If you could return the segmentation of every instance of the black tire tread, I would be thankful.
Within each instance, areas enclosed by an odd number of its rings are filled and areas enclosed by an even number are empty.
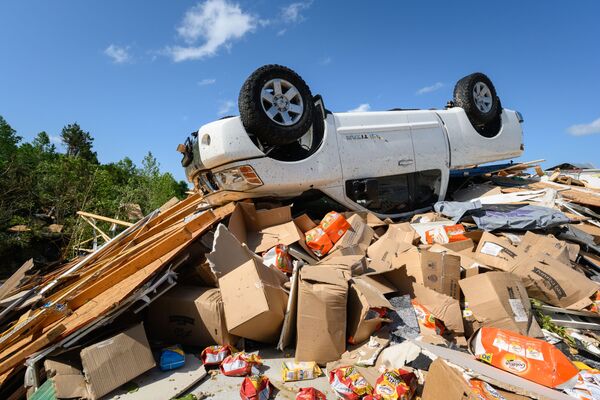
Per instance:
[[[498,118],[501,112],[501,106],[494,86],[490,79],[485,74],[477,72],[464,77],[457,82],[454,89],[454,101],[455,105],[464,109],[467,115],[474,126],[483,125],[491,122]],[[492,93],[493,102],[492,103],[492,109],[487,113],[483,113],[477,108],[473,99],[472,91],[475,83],[479,81],[484,82],[489,88]]]

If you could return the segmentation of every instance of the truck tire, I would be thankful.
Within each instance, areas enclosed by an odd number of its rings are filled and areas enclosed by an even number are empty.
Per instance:
[[[482,73],[473,73],[459,80],[454,89],[454,105],[464,109],[474,127],[479,130],[484,128],[482,126],[493,122],[499,118],[502,110],[499,98],[491,81],[487,76]]]
[[[300,76],[290,69],[280,65],[266,65],[257,69],[247,78],[240,91],[238,102],[241,120],[247,132],[256,136],[263,144],[275,146],[289,144],[299,139],[309,130],[313,121],[314,105],[310,89]]]

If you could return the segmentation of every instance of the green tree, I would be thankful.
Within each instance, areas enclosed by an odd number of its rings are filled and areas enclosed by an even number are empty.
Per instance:
[[[16,135],[16,131],[8,124],[2,116],[0,116],[0,166],[4,163],[11,159],[17,149],[17,145],[22,139],[20,136]]]
[[[61,139],[66,147],[66,156],[79,157],[96,164],[98,163],[97,154],[92,149],[93,139],[89,132],[84,132],[76,122],[72,124],[69,124],[64,127],[61,132]]]

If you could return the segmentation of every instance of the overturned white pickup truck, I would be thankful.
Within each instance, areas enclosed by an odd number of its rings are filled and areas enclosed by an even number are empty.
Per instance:
[[[380,216],[400,216],[429,206],[445,197],[450,169],[519,157],[523,151],[521,117],[518,112],[502,108],[492,83],[484,74],[474,73],[459,80],[454,89],[454,98],[444,110],[409,110],[395,109],[388,111],[341,113],[327,111],[320,96],[313,97],[306,83],[293,70],[277,65],[266,65],[256,70],[244,83],[239,96],[240,117],[228,117],[206,124],[188,138],[178,149],[184,156],[182,162],[188,178],[211,204],[217,205],[228,201],[259,197],[292,198],[316,190],[351,210],[369,210]]]

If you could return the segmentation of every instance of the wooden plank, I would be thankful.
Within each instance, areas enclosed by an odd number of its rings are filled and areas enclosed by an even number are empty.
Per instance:
[[[19,284],[27,272],[33,268],[34,264],[33,259],[29,259],[3,283],[0,287],[0,300],[4,299],[8,294],[18,287]]]
[[[112,239],[98,227],[97,226],[93,221],[84,216],[81,216],[82,219],[87,223],[95,230],[99,233],[106,242],[108,242]]]
[[[88,217],[96,219],[103,221],[108,222],[127,227],[130,227],[134,225],[134,223],[132,223],[116,219],[103,216],[95,214],[82,211],[77,211],[77,214],[81,216]]]
[[[66,329],[64,325],[60,324],[50,330],[45,334],[25,347],[22,348],[9,358],[7,360],[3,360],[0,364],[0,374],[5,372],[23,363],[28,356],[42,349],[53,342],[60,337],[60,336]]]

